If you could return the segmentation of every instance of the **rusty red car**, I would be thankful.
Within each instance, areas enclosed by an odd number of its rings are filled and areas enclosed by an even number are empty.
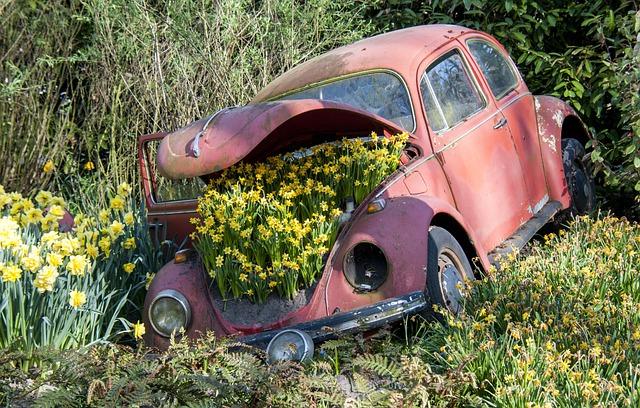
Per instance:
[[[595,206],[594,184],[584,157],[590,134],[574,109],[556,97],[532,95],[506,49],[487,33],[452,25],[429,25],[409,28],[365,39],[320,55],[284,73],[259,92],[247,106],[226,108],[176,131],[142,136],[139,141],[139,160],[151,234],[185,243],[186,250],[177,253],[175,259],[158,271],[149,288],[144,307],[145,343],[163,349],[177,329],[190,338],[211,330],[218,336],[238,336],[243,342],[268,347],[275,359],[283,356],[285,345],[295,345],[296,352],[286,358],[305,359],[312,344],[340,334],[373,329],[415,313],[425,313],[434,303],[457,313],[465,280],[478,278],[505,254],[523,247],[541,227],[562,213],[586,213]],[[363,137],[374,131],[383,136],[404,132],[410,133],[398,170],[383,181],[357,208],[343,208],[349,215],[327,257],[320,280],[296,302],[274,300],[271,304],[223,303],[213,295],[211,280],[188,242],[192,227],[189,220],[196,215],[197,200],[208,180],[218,172],[241,161],[257,162],[267,157],[344,138]]]

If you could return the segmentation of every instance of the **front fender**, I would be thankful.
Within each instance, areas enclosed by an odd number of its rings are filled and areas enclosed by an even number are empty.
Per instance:
[[[167,289],[178,290],[187,300],[191,309],[191,321],[186,331],[185,335],[191,338],[196,338],[207,332],[212,330],[218,335],[224,335],[229,334],[216,319],[209,291],[209,282],[202,265],[194,253],[187,262],[179,263],[172,261],[161,268],[156,274],[149,288],[145,299],[143,313],[143,320],[146,330],[144,339],[147,346],[163,349],[169,347],[169,339],[159,335],[154,330],[150,322],[148,314],[150,304],[160,291]]]
[[[570,197],[564,174],[562,159],[562,151],[561,142],[563,125],[568,117],[576,118],[584,127],[575,110],[565,102],[557,98],[544,95],[546,96],[535,96],[535,106],[538,130],[538,136],[540,141],[541,153],[550,200],[555,200],[560,202],[563,208],[568,208],[570,204]]]
[[[438,214],[445,214],[460,224],[467,232],[471,242],[478,242],[460,214],[450,205],[443,200],[430,196],[404,195],[397,197],[386,197],[386,206],[382,211],[372,214],[360,213],[338,240],[330,261],[327,279],[325,302],[328,315],[338,311],[348,311],[390,298],[402,296],[415,291],[424,291],[426,283],[427,264],[428,232],[432,219]],[[348,252],[359,242],[370,242],[379,247],[386,256],[388,264],[388,277],[385,283],[375,291],[360,293],[355,292],[344,276],[344,259]],[[483,263],[487,263],[486,254],[482,248],[476,248],[478,254],[484,254]]]

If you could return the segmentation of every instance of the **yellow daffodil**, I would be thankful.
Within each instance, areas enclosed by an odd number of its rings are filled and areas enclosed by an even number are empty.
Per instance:
[[[73,290],[70,292],[69,305],[74,308],[78,308],[82,306],[86,303],[86,295],[83,291]]]
[[[88,161],[84,164],[83,168],[88,171],[91,171],[95,169],[95,166],[93,162],[92,161]]]
[[[66,267],[67,270],[71,275],[82,276],[84,275],[88,264],[87,258],[83,255],[74,255],[70,257]]]
[[[48,174],[52,173],[55,169],[55,166],[52,160],[49,160],[44,164],[43,169],[44,173]]]
[[[135,265],[136,264],[128,262],[130,263],[125,263],[123,266],[123,270],[127,273],[129,274],[133,272],[135,268]]]
[[[132,325],[133,333],[134,338],[138,340],[143,338],[145,331],[146,333],[144,324],[138,321],[138,322]]]
[[[58,253],[54,252],[48,252],[46,256],[46,260],[48,264],[56,268],[62,265],[64,259],[62,255]]]
[[[56,267],[51,265],[45,266],[38,272],[34,281],[34,285],[37,289],[39,293],[43,293],[47,291],[52,291],[55,283],[58,276],[58,271]]]
[[[22,270],[19,266],[11,264],[12,265],[6,265],[0,269],[1,273],[0,277],[3,282],[14,282],[21,278],[22,274]]]
[[[123,234],[125,226],[125,225],[118,221],[119,220],[114,220],[109,227],[109,232],[110,236],[114,239],[118,237]]]
[[[130,185],[128,183],[124,182],[120,184],[117,189],[117,194],[120,196],[125,197],[129,195],[131,193],[132,189]]]
[[[124,220],[125,225],[129,226],[133,225],[135,221],[135,217],[134,216],[131,212],[127,212],[123,217],[123,222]]]
[[[123,248],[128,250],[135,249],[136,247],[136,242],[134,237],[130,237],[130,238],[125,239],[122,244]]]
[[[35,253],[36,252],[32,252],[27,255],[21,258],[21,264],[27,271],[31,272],[35,272],[39,269],[42,264],[42,259],[39,254]]]
[[[125,201],[123,197],[119,195],[117,195],[111,200],[110,204],[110,208],[116,210],[123,210],[125,206]]]

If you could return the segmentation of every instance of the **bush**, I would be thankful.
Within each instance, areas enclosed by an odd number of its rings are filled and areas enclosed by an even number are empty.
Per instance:
[[[629,0],[617,2],[593,1],[586,2],[557,0],[529,1],[480,0],[426,1],[418,2],[406,0],[395,1],[369,0],[367,13],[374,17],[379,32],[413,25],[435,23],[459,24],[491,33],[510,51],[533,94],[551,94],[568,102],[579,112],[594,136],[592,159],[610,186],[624,190],[640,192],[640,133],[638,129],[640,70],[638,53],[640,36],[640,11],[636,2]]]
[[[139,301],[138,294],[145,283],[148,261],[148,257],[139,255],[141,249],[147,247],[146,224],[139,219],[140,213],[128,211],[130,187],[124,183],[111,201],[111,208],[102,210],[96,215],[77,214],[73,231],[58,227],[65,224],[64,200],[41,190],[34,202],[16,193],[6,193],[0,186],[0,351],[22,351],[24,360],[19,363],[25,368],[39,363],[35,356],[38,349],[73,349],[117,338],[131,326],[124,318],[131,308],[132,300]]]
[[[288,0],[243,0],[160,2],[91,0],[87,1],[11,2],[4,6],[3,33],[0,39],[0,148],[0,157],[6,165],[0,171],[0,181],[9,189],[26,192],[51,182],[51,176],[42,173],[42,166],[50,159],[63,175],[87,174],[84,165],[90,160],[105,180],[116,185],[121,182],[138,180],[134,157],[137,137],[143,134],[180,127],[225,106],[247,103],[258,90],[287,69],[326,50],[359,39],[369,31],[370,24],[358,16],[360,6],[326,0],[314,0],[301,3]],[[70,180],[57,174],[58,189],[67,187]]]

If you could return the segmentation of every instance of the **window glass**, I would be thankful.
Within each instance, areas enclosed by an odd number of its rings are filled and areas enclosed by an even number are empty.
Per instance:
[[[410,131],[414,130],[414,121],[409,96],[403,82],[395,75],[385,72],[376,72],[347,78],[284,96],[280,100],[305,99],[319,99],[342,103],[376,114],[398,125],[404,129]]]
[[[505,95],[517,86],[517,79],[508,62],[500,51],[486,41],[478,40],[472,40],[467,43],[470,50],[484,75],[493,94],[498,99]]]
[[[446,128],[447,126],[443,116],[441,114],[433,98],[433,94],[428,81],[426,80],[426,76],[423,76],[420,85],[421,94],[423,99],[428,121],[430,125],[431,129],[437,132],[442,130]]]
[[[421,83],[422,96],[431,128],[436,131],[452,127],[481,109],[485,106],[484,102],[466,69],[463,60],[457,52],[453,52],[430,67],[422,78]]]
[[[164,177],[157,171],[156,160],[157,151],[161,140],[151,140],[146,143],[145,146],[149,172],[152,180],[155,180],[155,186],[153,186],[153,196],[156,203],[173,201],[192,200],[200,196],[203,192],[206,186],[205,182],[200,177],[187,178],[175,180]]]

